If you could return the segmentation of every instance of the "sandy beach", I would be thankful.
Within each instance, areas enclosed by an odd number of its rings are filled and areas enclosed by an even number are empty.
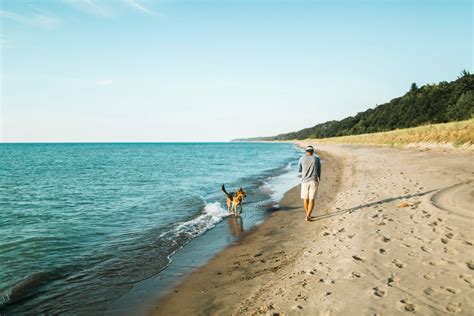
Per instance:
[[[183,315],[187,314],[214,315],[252,315],[256,314],[285,315],[301,314],[308,315],[392,315],[410,313],[433,315],[453,314],[470,315],[474,312],[474,209],[474,167],[472,151],[439,149],[406,149],[349,145],[315,145],[318,153],[323,160],[323,174],[312,222],[305,222],[298,186],[287,192],[278,209],[265,222],[203,266],[197,269],[166,297],[158,302],[150,313],[157,315]]]

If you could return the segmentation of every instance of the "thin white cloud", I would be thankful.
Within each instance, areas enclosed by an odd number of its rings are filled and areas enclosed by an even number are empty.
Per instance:
[[[131,9],[135,11],[143,14],[157,16],[161,15],[160,13],[151,9],[142,3],[144,1],[134,0],[117,0],[113,1],[97,0],[61,0],[62,2],[86,13],[101,17],[111,17],[119,15],[122,9]],[[120,6],[119,4],[123,4]]]
[[[113,81],[109,79],[104,79],[106,80],[100,80],[95,82],[96,85],[101,86],[107,86],[112,84],[113,82]]]
[[[102,5],[97,1],[91,0],[61,0],[65,3],[75,7],[76,8],[82,11],[84,11],[90,14],[98,16],[107,16],[111,15],[111,14],[110,10],[106,7]]]
[[[147,8],[136,0],[123,0],[124,3],[135,10],[145,14],[152,15],[158,15],[159,13]]]
[[[30,15],[20,14],[13,12],[4,10],[0,10],[0,18],[5,19],[11,20],[21,24],[49,29],[52,29],[59,25],[60,21],[57,17],[41,12],[34,12]]]

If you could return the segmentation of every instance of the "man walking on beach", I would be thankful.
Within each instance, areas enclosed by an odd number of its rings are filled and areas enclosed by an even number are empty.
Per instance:
[[[321,172],[321,163],[320,158],[316,155],[314,155],[314,149],[310,144],[306,148],[306,155],[302,157],[299,162],[299,172],[302,173],[301,197],[304,201],[304,206],[306,213],[306,221],[311,221],[311,214],[314,207],[314,201],[316,197],[317,192],[320,180]]]

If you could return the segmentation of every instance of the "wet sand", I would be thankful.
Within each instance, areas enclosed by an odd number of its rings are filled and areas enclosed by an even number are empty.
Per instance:
[[[244,237],[240,242],[227,248],[208,263],[195,271],[171,293],[159,302],[150,313],[158,315],[183,315],[187,314],[216,315],[290,314],[319,315],[400,314],[411,313],[436,315],[455,314],[468,315],[474,313],[474,167],[472,151],[433,149],[404,149],[347,145],[325,145],[316,147],[323,160],[323,177],[314,213],[315,222],[305,223],[298,187],[287,192],[281,204],[281,209],[273,213],[264,223]]]

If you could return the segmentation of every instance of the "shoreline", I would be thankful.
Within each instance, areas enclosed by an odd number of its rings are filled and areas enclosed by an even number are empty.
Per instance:
[[[250,189],[250,198],[244,208],[244,212],[241,217],[227,216],[222,217],[214,226],[198,236],[194,237],[169,256],[169,264],[157,274],[133,285],[129,291],[109,303],[104,313],[110,315],[147,314],[155,302],[168,294],[189,275],[196,269],[204,265],[219,253],[231,245],[237,243],[243,238],[248,235],[271,215],[277,208],[284,194],[298,182],[297,172],[295,164],[298,154],[297,146],[293,145],[283,146],[294,154],[291,160],[284,160],[282,166],[262,172],[246,182],[246,189]],[[208,204],[217,204],[225,207],[225,198],[219,187],[218,194],[223,201]]]
[[[180,314],[202,314],[243,315],[266,314],[340,315],[353,314],[403,314],[407,312],[426,314],[451,314],[470,315],[474,310],[474,283],[473,270],[474,224],[474,168],[470,153],[437,150],[377,147],[358,145],[319,145],[315,148],[323,160],[323,178],[313,214],[318,218],[314,223],[305,223],[297,186],[287,193],[281,203],[281,210],[277,211],[238,244],[226,248],[205,265],[195,270],[166,297],[158,301],[149,313],[155,315]]]
[[[150,313],[160,315],[198,313],[196,314],[233,313],[228,309],[240,302],[240,298],[229,293],[223,297],[222,290],[228,292],[233,290],[229,289],[235,283],[241,290],[245,287],[249,290],[255,287],[259,279],[270,276],[276,271],[288,266],[297,259],[302,250],[297,244],[302,236],[298,236],[296,227],[302,227],[315,224],[304,222],[304,212],[300,198],[300,187],[297,185],[285,193],[279,208],[266,218],[264,222],[246,233],[235,243],[225,248],[204,265],[195,270],[165,296],[158,300]],[[341,168],[340,160],[323,151],[320,155],[324,162],[324,172],[319,194],[325,198],[319,198],[319,203],[313,212],[313,218],[320,208],[328,207],[335,198],[340,181],[337,177],[336,169]],[[225,302],[219,302],[223,298]]]

